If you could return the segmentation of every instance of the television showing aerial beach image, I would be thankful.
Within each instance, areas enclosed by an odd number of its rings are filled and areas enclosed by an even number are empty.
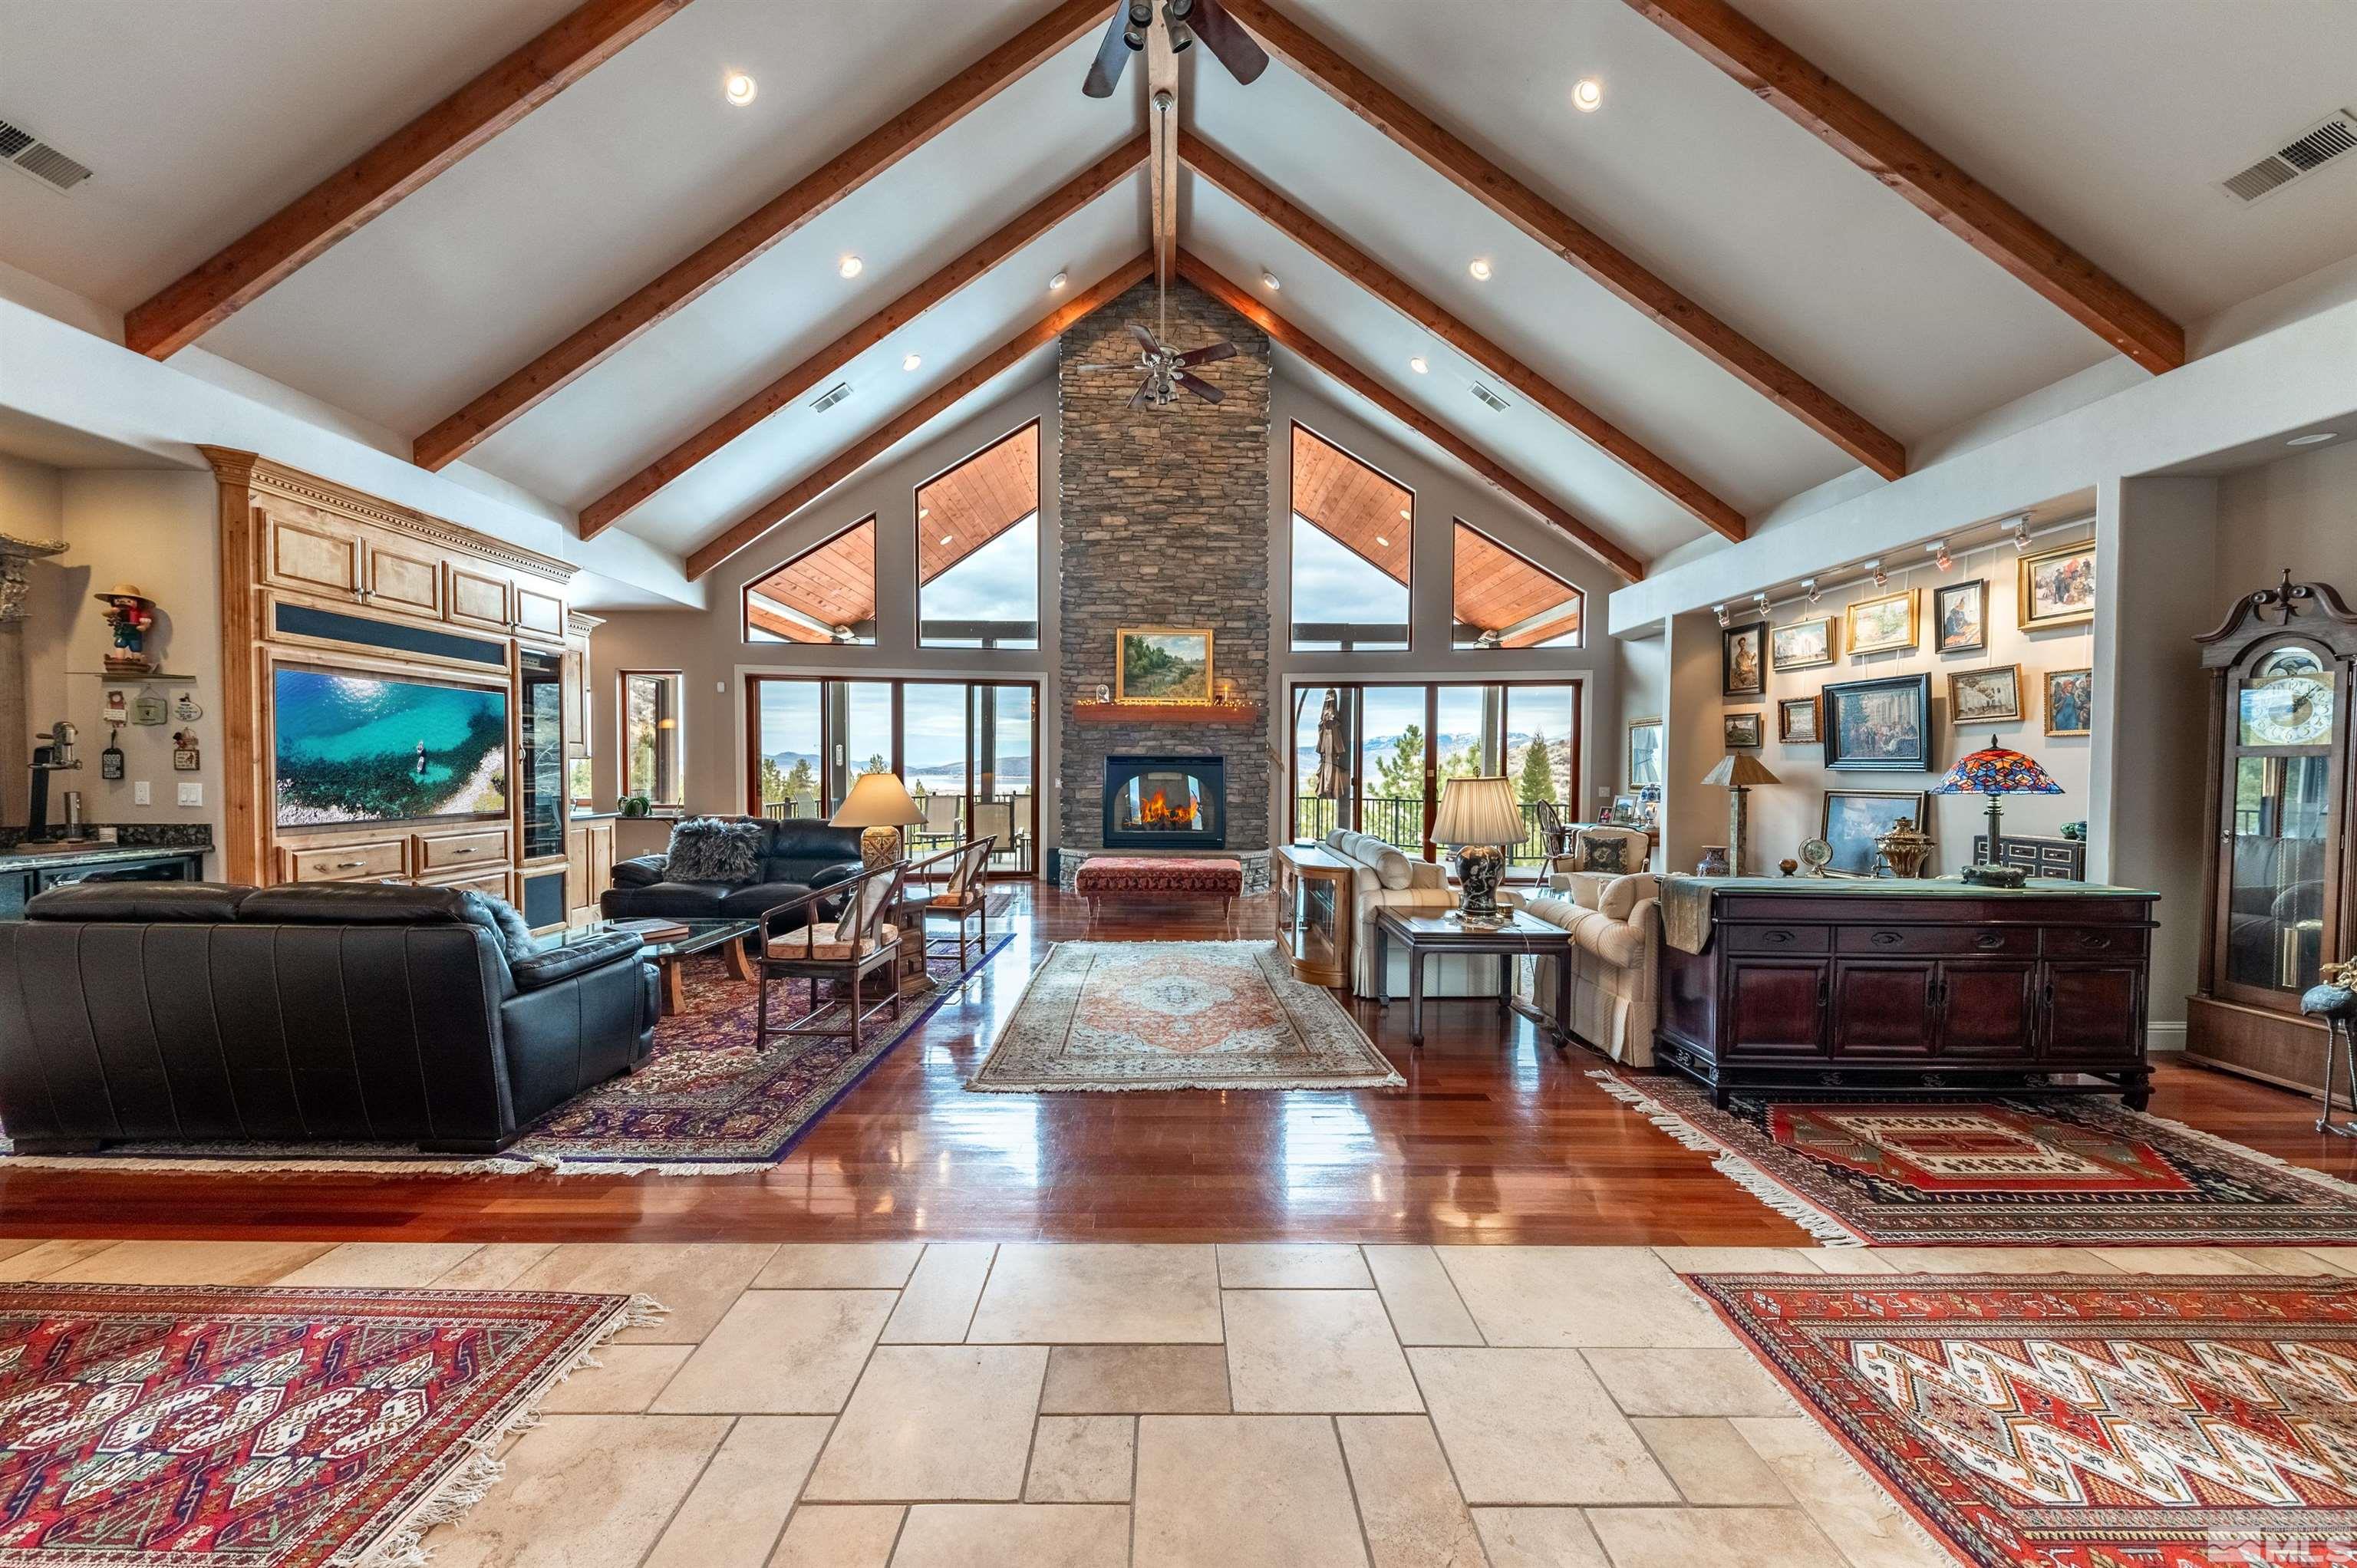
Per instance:
[[[277,824],[282,827],[503,812],[508,790],[507,693],[500,690],[280,666],[274,672],[274,736]]]

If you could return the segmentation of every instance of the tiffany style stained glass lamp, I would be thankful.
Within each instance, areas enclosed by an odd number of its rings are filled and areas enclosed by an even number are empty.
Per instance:
[[[2028,879],[2023,870],[2002,864],[2001,800],[2007,794],[2061,794],[2063,789],[2036,760],[2022,753],[2002,746],[1993,734],[1988,746],[1959,758],[1931,793],[1948,795],[1983,794],[1988,798],[1988,861],[1964,868],[1964,880],[1986,886],[2018,887]]]

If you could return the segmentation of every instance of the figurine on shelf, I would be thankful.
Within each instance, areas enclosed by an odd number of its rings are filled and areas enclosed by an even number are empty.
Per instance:
[[[113,627],[113,647],[103,658],[109,674],[139,675],[153,672],[156,660],[145,650],[145,636],[156,625],[155,606],[135,585],[118,584],[110,591],[93,596],[97,601],[109,606],[102,618]]]

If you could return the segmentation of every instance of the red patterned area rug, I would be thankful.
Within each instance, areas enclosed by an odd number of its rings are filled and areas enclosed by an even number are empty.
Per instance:
[[[1275,943],[1265,941],[1063,942],[1053,948],[968,1090],[1010,1092],[1173,1090],[1332,1090],[1400,1086],[1404,1081],[1329,992],[1297,980]]]
[[[500,1476],[495,1444],[529,1420],[539,1400],[614,1332],[660,1318],[644,1298],[571,1294],[20,1283],[0,1286],[0,1568],[365,1568],[423,1563],[418,1537],[477,1502]]]
[[[1891,1279],[1718,1274],[1687,1278],[1787,1386],[1932,1533],[1976,1568],[2214,1568],[2357,1563],[2357,1280],[2237,1277],[1913,1276]]]
[[[1707,1091],[1682,1078],[1589,1075],[1686,1145],[1718,1155],[1716,1168],[1826,1242],[1867,1245],[2107,1246],[2357,1241],[2357,1187],[2166,1120],[2086,1097],[1921,1102],[1851,1099],[1836,1101],[1736,1094],[1725,1110],[1712,1106]]]

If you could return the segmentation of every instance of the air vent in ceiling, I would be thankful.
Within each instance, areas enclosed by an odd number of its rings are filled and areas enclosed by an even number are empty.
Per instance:
[[[0,119],[0,160],[35,177],[56,191],[67,192],[92,176],[93,171],[16,124]]]
[[[1504,413],[1510,405],[1502,399],[1485,386],[1478,382],[1470,383],[1470,391],[1475,397],[1494,412]]]
[[[2357,151],[2357,113],[2343,109],[2313,125],[2265,157],[2222,182],[2226,189],[2246,203],[2255,202],[2318,170]]]
[[[813,401],[809,406],[815,412],[824,412],[847,398],[851,392],[850,384],[846,381],[837,383]]]

